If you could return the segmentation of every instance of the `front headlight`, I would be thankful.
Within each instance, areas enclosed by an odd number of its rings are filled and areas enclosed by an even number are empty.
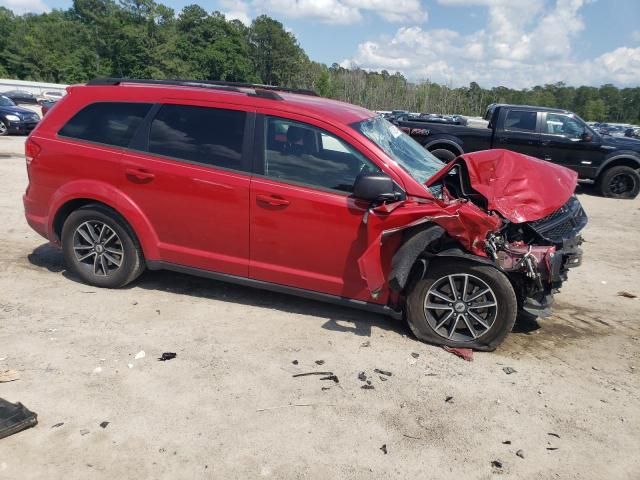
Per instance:
[[[17,115],[9,114],[10,115],[6,115],[6,119],[10,121],[20,121],[21,119]]]

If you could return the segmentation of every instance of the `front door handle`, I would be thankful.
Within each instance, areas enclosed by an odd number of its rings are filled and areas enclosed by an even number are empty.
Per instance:
[[[125,173],[128,178],[133,181],[142,182],[148,182],[152,181],[155,177],[153,173],[143,169],[134,167],[130,167],[125,169]]]
[[[257,201],[261,203],[267,204],[271,206],[286,206],[290,204],[290,202],[284,198],[275,196],[269,195],[258,194],[256,197]]]

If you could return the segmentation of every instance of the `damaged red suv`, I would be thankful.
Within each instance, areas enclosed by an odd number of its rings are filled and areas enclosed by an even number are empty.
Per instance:
[[[27,221],[34,230],[62,248],[68,268],[87,284],[116,289],[136,279],[146,269],[168,269],[318,299],[400,317],[404,315],[417,338],[432,343],[492,351],[511,330],[520,309],[544,315],[570,269],[581,264],[580,231],[588,220],[574,193],[576,174],[568,169],[508,151],[496,150],[465,154],[446,166],[388,121],[363,108],[315,96],[312,92],[254,85],[212,82],[100,79],[72,88],[30,135],[25,145],[29,185],[23,198]]]

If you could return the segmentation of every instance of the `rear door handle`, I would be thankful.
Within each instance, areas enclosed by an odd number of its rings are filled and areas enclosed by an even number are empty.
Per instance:
[[[129,167],[124,170],[126,175],[130,180],[142,182],[147,182],[151,181],[156,177],[153,173],[141,168],[133,167]]]
[[[290,204],[290,202],[283,198],[270,195],[258,194],[256,197],[257,201],[261,203],[267,204],[271,206],[286,206]]]

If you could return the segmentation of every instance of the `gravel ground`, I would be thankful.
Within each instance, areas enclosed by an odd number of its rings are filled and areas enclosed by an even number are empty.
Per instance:
[[[27,183],[20,137],[0,138],[0,222],[4,227],[0,233],[0,369],[17,369],[21,379],[0,385],[0,398],[21,402],[38,413],[39,425],[0,441],[0,479],[161,478],[410,478],[625,479],[640,478],[640,357],[639,298],[618,297],[619,290],[640,295],[638,247],[640,200],[622,201],[599,198],[583,188],[579,196],[589,215],[583,267],[575,271],[559,296],[553,317],[536,321],[522,318],[503,346],[493,353],[476,353],[473,362],[465,362],[441,349],[415,341],[404,324],[384,317],[288,296],[167,272],[148,272],[127,289],[101,290],[80,283],[65,270],[62,255],[27,227],[20,198]],[[293,378],[294,373],[334,371],[340,383],[313,376]],[[165,362],[155,360],[165,351],[177,352],[177,359]],[[364,371],[375,389],[361,389],[360,372]],[[390,378],[373,372],[374,368],[391,371]],[[516,369],[507,375],[503,367]]]

